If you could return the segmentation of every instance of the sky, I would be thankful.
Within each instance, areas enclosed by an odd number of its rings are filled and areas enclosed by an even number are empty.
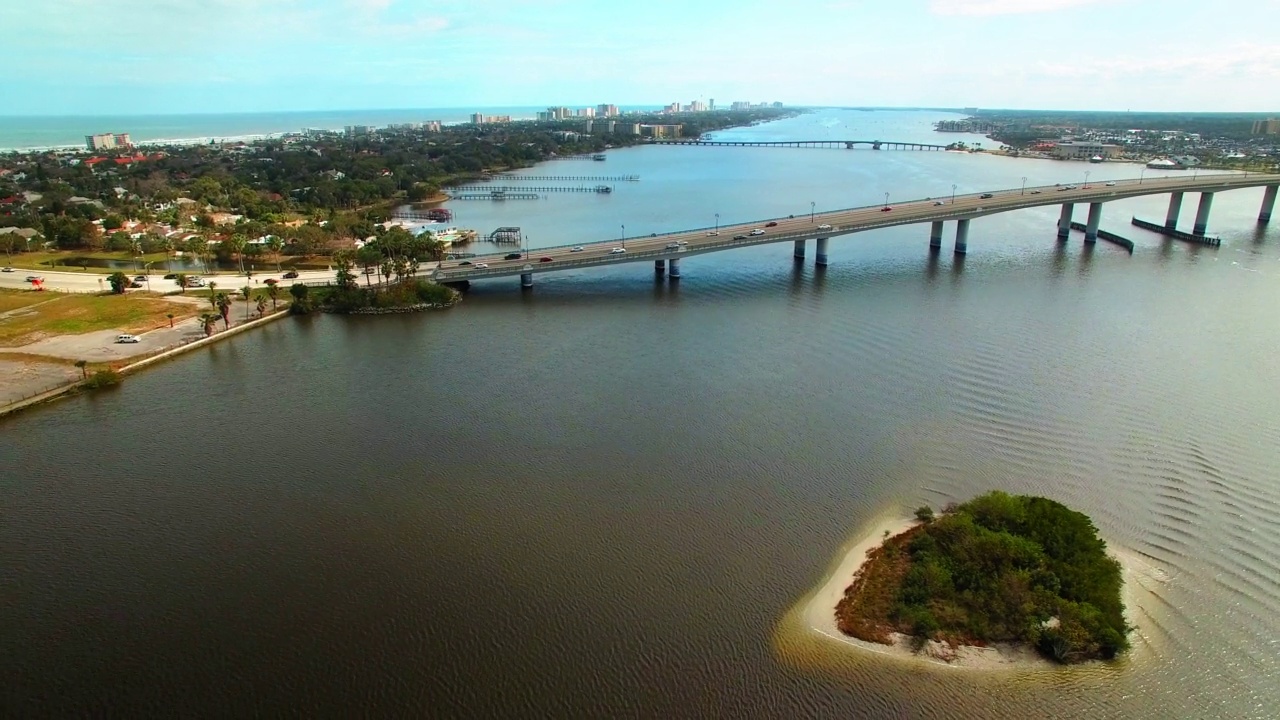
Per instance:
[[[1275,111],[1280,114],[1280,0],[652,0],[626,3],[613,0],[0,0],[0,67],[0,115],[80,115],[525,106],[650,105],[697,99],[779,101],[791,105],[958,107],[1172,111]]]

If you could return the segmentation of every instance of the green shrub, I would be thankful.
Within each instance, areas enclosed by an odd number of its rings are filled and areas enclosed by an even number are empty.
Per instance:
[[[106,368],[95,372],[84,381],[83,387],[90,389],[97,389],[115,386],[120,384],[122,377],[118,372],[110,368]]]

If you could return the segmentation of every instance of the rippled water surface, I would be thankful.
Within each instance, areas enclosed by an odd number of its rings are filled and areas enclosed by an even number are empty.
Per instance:
[[[477,285],[456,310],[424,316],[287,320],[132,377],[118,391],[71,399],[0,422],[3,706],[11,716],[399,712],[421,716],[590,717],[1273,717],[1280,700],[1280,560],[1278,554],[1280,226],[1257,230],[1258,189],[1219,194],[1209,230],[1224,237],[1218,250],[1166,241],[1129,226],[1129,216],[1163,217],[1163,197],[1109,203],[1102,226],[1135,239],[1136,253],[1054,240],[1055,207],[975,220],[965,261],[927,255],[927,225],[832,239],[832,266],[793,265],[790,243],[687,258],[679,285],[657,282],[645,264],[541,276],[529,294],[513,278]],[[992,488],[1049,495],[1091,514],[1106,538],[1168,572],[1161,611],[1141,620],[1140,654],[1114,666],[1025,677],[903,667],[825,650],[784,627],[787,611],[819,582],[844,543],[876,516],[969,497]],[[575,169],[642,175],[609,197],[563,195],[525,204],[459,204],[460,224],[483,230],[514,223],[544,245],[702,225],[840,206],[988,188],[1133,176],[1138,167],[1005,159],[946,153],[657,147],[629,149]],[[930,140],[930,114],[831,111],[720,136]]]

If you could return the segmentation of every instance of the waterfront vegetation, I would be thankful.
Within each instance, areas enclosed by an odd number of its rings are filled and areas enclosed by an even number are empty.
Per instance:
[[[117,329],[122,332],[134,333],[169,325],[171,318],[182,320],[195,314],[196,305],[171,302],[156,296],[137,293],[123,294],[63,294],[8,289],[0,291],[0,310],[27,307],[30,311],[13,314],[0,320],[0,346],[15,347],[54,335],[78,334],[100,330]]]
[[[1090,518],[1047,498],[1011,495],[996,491],[947,509],[937,516],[928,507],[917,510],[918,525],[875,548],[836,609],[840,631],[863,640],[889,644],[894,631],[912,636],[918,644],[931,639],[953,645],[986,645],[999,642],[1022,643],[1036,648],[1044,656],[1063,663],[1112,658],[1129,648],[1121,591],[1121,567],[1108,554]]]
[[[442,198],[441,188],[482,177],[486,173],[524,168],[553,157],[591,153],[647,142],[647,138],[629,131],[633,123],[682,124],[684,136],[784,117],[795,111],[763,108],[674,115],[636,115],[616,119],[615,131],[584,133],[586,119],[448,126],[439,132],[403,129],[381,130],[351,138],[337,133],[300,134],[254,142],[152,148],[139,156],[126,149],[97,154],[106,161],[90,163],[90,153],[38,152],[0,156],[0,169],[13,171],[0,176],[0,225],[34,229],[36,238],[0,233],[0,247],[21,267],[46,267],[84,260],[134,262],[139,269],[149,262],[158,269],[178,252],[207,268],[211,263],[272,266],[352,248],[354,241],[377,235],[397,205]]]

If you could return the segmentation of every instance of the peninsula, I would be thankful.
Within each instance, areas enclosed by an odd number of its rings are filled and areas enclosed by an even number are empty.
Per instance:
[[[948,661],[957,659],[965,648],[1003,646],[1014,657],[1033,649],[1045,658],[1063,664],[1114,658],[1129,649],[1120,563],[1109,555],[1089,517],[1043,497],[1012,495],[996,491],[948,508],[936,516],[928,506],[916,510],[917,521],[898,534],[887,533],[882,544],[866,552],[865,559],[835,608],[835,624],[841,633],[859,640],[888,646],[906,642],[916,651],[928,649],[931,656]]]

